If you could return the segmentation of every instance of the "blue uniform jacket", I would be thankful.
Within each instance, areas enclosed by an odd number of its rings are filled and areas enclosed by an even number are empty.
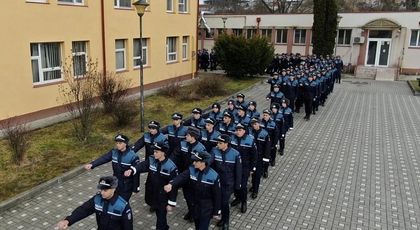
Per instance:
[[[245,135],[241,137],[241,138],[235,135],[232,135],[231,139],[231,143],[232,147],[238,151],[240,153],[242,161],[243,168],[243,174],[248,173],[250,172],[245,172],[244,170],[253,170],[256,166],[257,156],[256,147],[253,136],[245,134]]]
[[[168,140],[166,136],[159,132],[158,133],[154,135],[150,134],[150,132],[146,132],[141,138],[137,140],[133,146],[131,148],[134,152],[138,152],[141,148],[145,147],[145,159],[148,159],[149,156],[153,155],[154,150],[152,148],[155,143],[164,143],[168,144]]]
[[[133,174],[139,174],[148,172],[148,177],[146,183],[146,188],[145,199],[147,204],[152,207],[156,209],[165,209],[168,204],[172,206],[176,206],[176,193],[166,193],[163,188],[166,185],[175,178],[178,174],[178,170],[174,162],[167,158],[161,162],[157,160],[151,155],[148,159],[138,164],[134,167],[132,167],[133,171]]]
[[[261,128],[258,130],[253,129],[250,134],[253,135],[255,141],[258,157],[260,161],[261,157],[264,162],[269,162],[271,149],[271,139],[268,132],[265,129]]]
[[[269,134],[270,135],[272,148],[276,145],[279,139],[279,132],[278,132],[276,124],[274,120],[270,118],[268,121],[267,121],[263,119],[262,120],[260,124],[260,126],[266,130]]]
[[[99,230],[133,230],[133,223],[131,207],[126,200],[116,194],[109,200],[103,199],[101,195],[97,194],[77,208],[73,211],[71,215],[64,218],[69,221],[69,226],[70,226],[94,213],[96,214],[96,219]]]
[[[225,134],[230,135],[234,134],[236,130],[235,125],[235,124],[236,123],[232,122],[227,125],[224,123],[219,123],[218,128],[217,126],[217,130],[222,134]]]
[[[293,128],[293,113],[291,109],[292,108],[286,107],[281,109],[281,113],[283,114],[284,120],[284,128],[286,132],[287,132],[289,128]]]
[[[92,162],[92,169],[108,162],[112,161],[113,175],[118,178],[118,191],[125,193],[130,192],[139,192],[139,177],[135,176],[125,177],[124,172],[139,162],[139,157],[131,148],[127,147],[126,151],[122,152],[116,149],[113,149],[107,153]]]
[[[196,119],[192,118],[188,120],[184,123],[184,126],[190,126],[195,127],[199,129],[204,129],[205,127],[205,122],[203,118],[201,117],[198,119]]]
[[[212,130],[214,131],[210,133],[206,130],[201,130],[201,138],[200,142],[204,145],[208,153],[209,152],[211,151],[213,147],[216,147],[217,143],[217,138],[222,134],[218,131],[216,130]]]
[[[285,94],[284,96],[283,92],[279,91],[277,93],[273,91],[268,94],[267,94],[266,98],[269,100],[271,100],[271,104],[274,103],[276,103],[281,104],[281,100],[285,98]]]
[[[205,218],[210,218],[214,215],[221,215],[221,194],[220,179],[218,173],[212,169],[208,166],[202,171],[200,171],[193,166],[189,166],[187,170],[178,175],[171,183],[173,186],[172,192],[185,184],[189,182],[189,185],[191,189],[191,205],[192,210],[190,210],[194,218],[194,219]]]
[[[175,150],[179,148],[180,142],[185,139],[186,134],[188,129],[188,127],[181,124],[178,128],[173,125],[169,125],[162,129],[161,128],[161,133],[167,135],[168,137],[169,149],[167,155],[167,156],[171,156]]]
[[[248,117],[251,119],[255,117],[256,118],[260,118],[260,113],[256,110],[252,110],[252,111],[248,109],[246,115]]]
[[[206,151],[206,149],[204,145],[197,140],[197,141],[191,144],[185,141],[181,141],[180,147],[176,150],[175,150],[173,155],[171,159],[176,165],[179,171],[183,171],[188,168],[188,166],[192,164],[191,155],[192,151],[199,152]]]
[[[240,153],[236,150],[230,147],[227,148],[225,152],[215,147],[212,149],[211,154],[213,158],[213,163],[211,166],[220,176],[221,185],[224,189],[232,193],[234,189],[238,190],[241,186],[242,170],[242,165]]]

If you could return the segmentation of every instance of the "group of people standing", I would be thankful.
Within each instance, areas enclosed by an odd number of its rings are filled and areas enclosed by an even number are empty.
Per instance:
[[[202,49],[204,50],[198,50],[197,54],[199,69],[203,69],[206,73],[209,68],[212,71],[217,69],[218,63],[216,52],[212,49],[210,53],[209,52],[207,49]]]
[[[102,156],[84,166],[85,170],[91,170],[108,162],[112,162],[113,176],[101,177],[98,183],[99,192],[57,224],[61,230],[94,213],[100,229],[133,229],[133,217],[129,201],[132,195],[140,191],[140,174],[147,173],[145,185],[145,201],[156,215],[156,229],[161,230],[169,229],[167,221],[167,212],[172,211],[176,204],[178,190],[182,188],[188,211],[184,216],[185,220],[194,222],[197,230],[208,229],[211,219],[216,218],[218,226],[225,230],[229,229],[230,207],[239,206],[239,211],[246,214],[248,195],[253,199],[258,197],[261,179],[268,177],[268,167],[275,166],[277,154],[284,155],[286,133],[293,128],[293,113],[298,111],[304,103],[306,114],[305,119],[309,120],[310,114],[315,114],[318,104],[323,105],[328,94],[332,92],[335,80],[341,76],[341,68],[336,63],[339,58],[325,58],[312,56],[296,65],[290,62],[287,68],[273,67],[270,82],[270,92],[266,98],[272,101],[269,108],[258,112],[256,101],[246,101],[243,93],[236,94],[236,100],[228,100],[226,109],[222,111],[220,103],[213,103],[210,112],[204,114],[201,108],[193,108],[191,118],[184,120],[181,113],[172,113],[172,124],[162,127],[158,121],[149,121],[148,130],[133,144],[129,146],[129,138],[121,133],[114,137],[115,147]],[[144,148],[144,158],[140,159],[137,152]],[[250,178],[251,184],[247,186]]]

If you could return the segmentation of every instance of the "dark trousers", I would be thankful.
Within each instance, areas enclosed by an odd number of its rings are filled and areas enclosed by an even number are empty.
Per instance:
[[[305,104],[305,111],[306,117],[308,117],[309,118],[312,111],[312,105],[313,99],[311,98],[305,98],[304,102]]]
[[[196,230],[208,230],[211,217],[201,217],[197,219],[194,219],[195,225]]]
[[[192,198],[191,192],[191,188],[188,186],[186,185],[182,187],[183,191],[184,199],[186,200],[188,211],[189,213],[192,209],[192,205],[191,196]]]
[[[290,98],[290,101],[289,106],[293,112],[295,109],[295,100],[297,99],[293,98]]]
[[[285,147],[285,143],[286,133],[284,133],[284,137],[280,136],[279,143],[279,147],[280,145],[279,150],[282,151],[283,151]]]
[[[296,99],[295,104],[295,111],[299,111],[302,106],[304,101],[302,97],[300,96],[299,95]]]
[[[317,109],[318,111],[319,102],[320,98],[319,100],[319,97],[313,101],[312,111],[314,114]]]
[[[247,200],[247,191],[248,193],[247,184],[250,173],[250,170],[249,165],[246,164],[246,165],[243,164],[242,170],[241,187],[239,190],[235,190],[235,197],[241,201],[242,202],[246,202]]]
[[[167,212],[165,208],[158,208],[155,213],[156,213],[157,220],[156,221],[156,229],[159,230],[168,230],[169,228],[169,226],[167,224]]]
[[[336,83],[341,83],[341,71],[337,71],[337,74],[335,80]]]
[[[229,201],[232,194],[232,189],[228,188],[225,188],[223,185],[221,188],[221,195],[222,203],[221,208],[222,222],[229,224],[230,210],[230,206]]]
[[[252,177],[252,188],[254,193],[258,193],[259,191],[259,187],[263,170],[263,163],[262,156],[258,156],[258,157],[256,165],[256,170],[253,174]]]

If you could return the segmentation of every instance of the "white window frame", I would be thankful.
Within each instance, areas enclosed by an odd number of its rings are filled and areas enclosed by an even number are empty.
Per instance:
[[[47,0],[26,0],[26,2],[31,3],[46,3],[49,1]]]
[[[130,9],[132,8],[131,1],[130,2],[130,6],[121,6],[121,0],[114,0],[114,8]]]
[[[63,0],[57,0],[57,3],[60,4],[76,5],[84,5],[84,0],[69,0],[72,2],[70,2]],[[81,2],[78,2],[79,1]]]
[[[188,57],[189,49],[188,50],[189,46],[189,36],[183,36],[182,39],[182,60],[185,61],[189,59]]]
[[[350,46],[351,44],[351,39],[352,29],[339,29],[337,35],[336,42],[337,40],[337,45],[340,46]],[[340,38],[339,34],[340,36],[340,31],[344,31],[343,34],[343,38],[342,43],[339,43],[340,39],[338,38]],[[350,38],[347,44],[346,42],[347,32],[350,32]]]
[[[142,38],[142,53],[143,57],[145,57],[146,61],[147,62],[143,62],[143,67],[148,66],[149,66],[149,59],[148,50],[149,38]],[[135,46],[134,44],[135,42],[140,40],[139,38],[135,38],[134,40],[133,38],[133,68],[136,69],[140,68],[140,65],[136,65],[136,60],[139,60],[140,58],[140,56],[134,56],[135,52],[134,48]],[[143,58],[142,62],[145,59]]]
[[[235,28],[236,29],[232,29],[232,31],[234,35],[240,37],[238,36],[243,36],[243,29],[239,29]]]
[[[247,29],[246,32],[246,38],[249,39],[250,39],[256,36],[258,32],[256,29],[254,29],[250,28],[252,29]]]
[[[170,12],[173,13],[174,11],[174,0],[166,0],[166,12]],[[171,7],[169,8],[169,4],[168,4],[170,1],[171,5],[170,5]]]
[[[300,45],[305,45],[306,43],[306,38],[307,30],[305,29],[295,29],[294,32],[294,39],[293,37],[294,41],[293,44]],[[303,33],[300,33],[299,38],[299,42],[296,41],[296,33],[298,30],[302,32],[303,30]],[[300,39],[301,41],[303,37],[305,38],[303,42],[300,42]],[[303,35],[304,32],[304,37]]]
[[[287,44],[287,34],[288,36],[287,31],[288,33],[287,29],[276,29],[276,38],[275,43],[278,44]],[[279,35],[278,31],[282,31],[279,33],[281,33],[280,42],[278,42],[279,40],[278,34]],[[284,42],[282,42],[285,37],[286,39],[286,41]]]
[[[81,77],[85,74],[86,74],[87,70],[87,65],[88,61],[87,54],[87,50],[88,42],[86,41],[73,41],[72,44],[72,57],[79,56],[84,56],[85,58],[85,64],[86,64],[85,68],[85,72],[84,74],[80,75],[76,75],[75,70],[75,63],[73,59],[73,75],[76,77]],[[76,42],[84,43],[84,51],[80,51],[76,52],[74,50],[74,43],[78,43]]]
[[[166,59],[167,63],[170,63],[177,62],[177,53],[178,37],[174,37],[176,36],[172,37],[167,37],[166,42],[166,52],[167,56]],[[172,52],[171,53],[169,49],[170,39],[175,39],[175,43],[174,47],[176,49]],[[175,58],[170,58],[173,57]]]
[[[34,56],[31,55],[31,66],[32,64],[32,60],[37,60],[38,64],[38,71],[39,81],[35,83],[32,75],[32,81],[34,85],[39,85],[49,83],[57,82],[62,80],[63,79],[62,74],[62,69],[61,65],[62,57],[61,58],[62,52],[62,44],[58,42],[48,42],[46,43],[31,43],[30,46],[31,52],[32,50],[32,45],[37,45],[38,51],[38,55]],[[60,66],[51,67],[49,68],[43,68],[42,65],[41,48],[41,44],[47,44],[50,43],[59,43],[59,50]],[[44,78],[44,74],[45,72],[58,71],[56,70],[61,70],[60,78],[49,80],[45,80]]]
[[[269,42],[272,42],[272,29],[263,29],[259,30],[261,31],[261,37],[263,37],[267,38]]]
[[[116,39],[115,42],[115,58],[116,62],[115,63],[115,67],[117,72],[120,71],[125,71],[127,69],[127,65],[126,50],[126,39]],[[117,63],[117,53],[119,53],[122,52],[123,54],[124,59],[124,64],[123,68],[118,68]],[[122,48],[117,48],[117,41],[123,41],[124,47]]]
[[[187,13],[189,12],[188,5],[188,0],[178,0],[178,12],[181,13]]]
[[[416,29],[413,29],[412,28],[410,37],[409,42],[409,47],[420,47],[420,30]],[[417,31],[417,35],[416,44],[414,45],[411,44],[411,37],[413,36],[413,32],[416,31]]]

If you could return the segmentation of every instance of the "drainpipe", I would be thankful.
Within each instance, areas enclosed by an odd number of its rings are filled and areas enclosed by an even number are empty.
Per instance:
[[[397,80],[399,80],[399,77],[402,72],[402,65],[404,60],[404,56],[407,44],[406,42],[408,31],[406,27],[404,30],[404,31],[403,49],[402,50],[400,53],[400,56],[398,64],[398,71]],[[402,32],[402,28],[399,28],[400,32]]]
[[[193,56],[191,57],[192,73],[192,78],[195,78],[196,75],[198,70],[198,60],[197,56],[198,48],[198,35],[199,31],[198,31],[200,19],[199,14],[200,16],[200,6],[199,2],[201,1],[197,1],[197,16],[196,23],[197,21],[196,28],[196,33],[195,52],[192,53]],[[195,71],[193,65],[194,61],[192,60],[195,60],[196,65]]]
[[[103,72],[105,75],[107,70],[106,65],[106,56],[105,39],[105,26],[104,9],[104,0],[101,0],[101,34],[102,50],[102,54],[103,68]]]

